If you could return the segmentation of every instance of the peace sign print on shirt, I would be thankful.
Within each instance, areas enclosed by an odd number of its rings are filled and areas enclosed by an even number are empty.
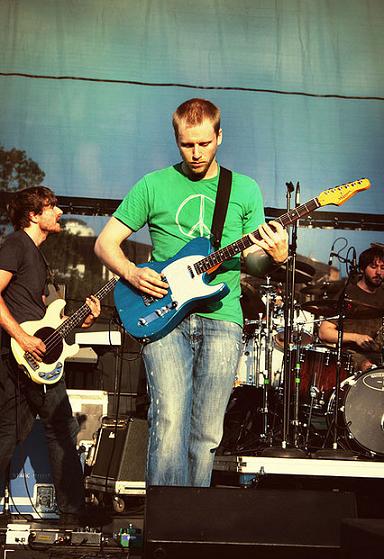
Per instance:
[[[201,194],[194,194],[186,198],[179,206],[176,213],[176,223],[181,233],[190,239],[197,237],[203,237],[210,238],[211,234],[210,225],[211,227],[212,214],[215,201],[208,197]],[[192,226],[188,229],[182,225],[184,223],[192,223]],[[208,221],[209,225],[205,222]]]

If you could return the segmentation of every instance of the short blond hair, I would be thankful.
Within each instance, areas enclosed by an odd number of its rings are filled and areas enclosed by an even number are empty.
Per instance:
[[[218,107],[208,100],[200,98],[192,98],[182,103],[176,110],[173,115],[172,122],[176,139],[178,138],[179,124],[183,121],[188,125],[193,126],[201,124],[204,120],[208,119],[211,121],[216,134],[217,136],[219,134],[220,126],[221,112]]]

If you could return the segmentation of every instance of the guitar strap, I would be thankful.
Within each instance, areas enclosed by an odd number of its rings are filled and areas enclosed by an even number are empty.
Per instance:
[[[60,288],[57,282],[55,273],[54,273],[49,264],[45,256],[41,250],[40,251],[39,250],[40,254],[41,255],[46,267],[47,274],[46,287],[46,291],[45,295],[47,295],[48,294],[47,287],[48,284],[52,284],[54,287],[57,293],[59,293],[60,289]]]
[[[224,167],[220,166],[220,171],[217,191],[211,229],[211,240],[214,250],[219,249],[221,241],[223,229],[227,211],[231,191],[232,181],[232,172]]]

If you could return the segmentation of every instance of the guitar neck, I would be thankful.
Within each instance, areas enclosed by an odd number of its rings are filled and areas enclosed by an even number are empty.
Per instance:
[[[62,323],[54,332],[57,333],[63,338],[64,338],[75,328],[84,321],[86,317],[91,312],[89,307],[87,304],[83,304],[80,308]],[[96,293],[95,292],[95,297],[99,300],[103,299],[114,287],[119,278],[113,277]]]
[[[248,234],[236,241],[210,254],[206,257],[194,264],[194,269],[197,274],[205,273],[221,264],[221,263],[230,259],[247,248],[251,246],[253,242]],[[317,197],[287,212],[278,218],[277,217],[274,221],[278,222],[285,228],[301,218],[309,214],[320,206],[320,204]],[[258,240],[261,240],[261,236],[257,230],[251,234]]]

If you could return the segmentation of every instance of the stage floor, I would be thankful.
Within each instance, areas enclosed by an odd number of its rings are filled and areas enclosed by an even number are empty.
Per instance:
[[[214,470],[235,472],[241,474],[270,475],[274,474],[285,475],[346,477],[355,478],[371,478],[384,479],[384,461],[368,460],[357,460],[306,458],[292,458],[280,457],[236,455],[216,457],[214,464]]]

